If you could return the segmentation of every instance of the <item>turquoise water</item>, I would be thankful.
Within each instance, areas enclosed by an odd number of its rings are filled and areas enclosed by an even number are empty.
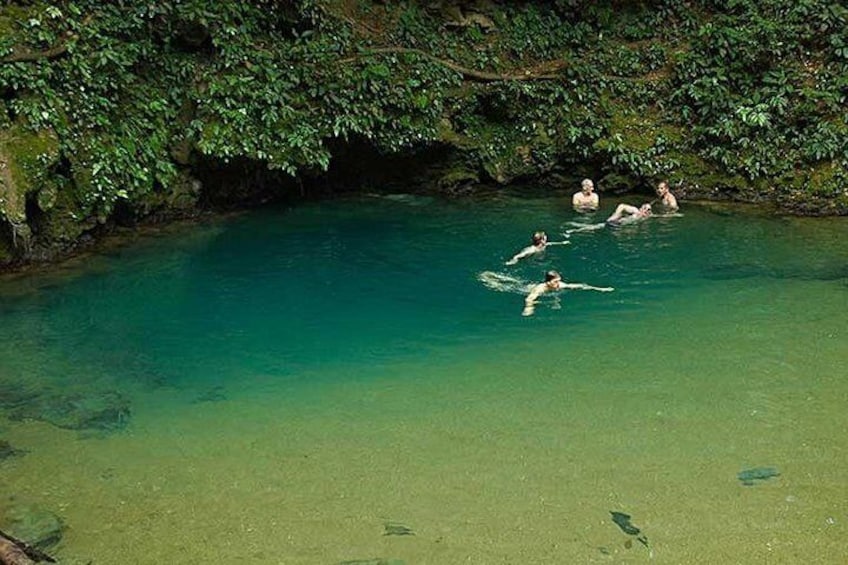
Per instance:
[[[838,562],[844,552],[848,472],[848,382],[844,378],[848,347],[848,224],[845,219],[793,219],[727,206],[686,204],[680,217],[656,217],[637,225],[570,235],[569,242],[509,268],[503,264],[541,228],[555,241],[576,224],[600,222],[615,204],[607,201],[596,217],[576,216],[563,198],[518,198],[501,194],[451,202],[411,196],[365,197],[257,212],[151,236],[47,274],[19,276],[0,282],[0,381],[6,390],[33,391],[44,396],[117,394],[129,404],[129,422],[114,433],[61,429],[32,413],[21,419],[18,407],[0,408],[0,437],[28,453],[0,462],[1,489],[51,510],[68,525],[56,556],[95,563],[326,563],[383,558],[407,563],[728,562]],[[540,280],[547,269],[558,269],[568,281],[615,287],[612,293],[574,291],[543,297],[533,317],[522,317],[523,287]],[[649,541],[647,547],[612,523],[609,511],[627,512]],[[781,476],[743,487],[736,474],[752,467],[777,467]],[[479,280],[486,271],[513,282],[494,290]],[[407,525],[416,535],[385,535],[387,523]]]

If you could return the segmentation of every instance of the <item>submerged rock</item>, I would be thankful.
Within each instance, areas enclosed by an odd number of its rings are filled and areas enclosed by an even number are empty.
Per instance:
[[[779,266],[751,263],[738,262],[715,265],[705,269],[701,272],[703,277],[710,280],[733,280],[751,278],[762,278],[796,280],[827,281],[835,281],[848,279],[848,267],[843,265],[795,266]]]
[[[225,390],[223,386],[216,386],[204,392],[191,401],[193,404],[224,401],[228,399]]]
[[[395,559],[371,558],[373,559],[355,560],[350,560],[341,562],[337,565],[405,565],[405,562],[401,560]]]
[[[45,550],[55,545],[61,540],[65,527],[61,519],[54,513],[32,504],[19,503],[13,496],[3,500],[0,506],[0,530],[28,544],[41,550]]]
[[[415,535],[412,529],[405,525],[400,523],[384,523],[385,530],[383,535],[388,536],[393,535],[397,536],[410,535]]]
[[[41,391],[32,386],[28,386],[21,383],[15,382],[0,381],[0,408],[14,409],[38,401],[42,393]]]
[[[647,548],[649,545],[647,537],[643,534],[639,535],[642,531],[631,522],[631,516],[625,513],[616,511],[610,511],[612,521],[625,533],[632,536],[636,536],[637,541],[643,544]],[[626,544],[625,547],[629,547],[631,546]]]
[[[747,263],[728,263],[730,264],[715,265],[703,270],[703,277],[710,280],[732,280],[759,277],[771,277],[775,274],[764,266]]]
[[[424,206],[434,203],[434,197],[411,194],[385,194],[383,195],[378,195],[379,198],[390,201],[405,204],[411,206]]]
[[[130,420],[130,406],[128,401],[122,396],[116,392],[108,391],[86,395],[58,396],[45,398],[38,402],[26,405],[13,412],[12,418],[17,420],[28,419],[43,420],[63,429],[113,431],[124,428]]]
[[[614,511],[610,512],[613,521],[623,532],[629,535],[638,535],[641,530],[630,522],[631,516],[622,512]]]
[[[13,455],[14,451],[9,443],[3,440],[0,440],[0,461]]]
[[[744,486],[752,486],[757,483],[754,481],[764,481],[774,477],[780,476],[780,474],[776,468],[772,467],[758,467],[750,469],[744,470],[737,474],[737,477]]]
[[[4,440],[0,440],[0,461],[4,460],[11,457],[24,454],[26,452],[13,448],[8,442]]]

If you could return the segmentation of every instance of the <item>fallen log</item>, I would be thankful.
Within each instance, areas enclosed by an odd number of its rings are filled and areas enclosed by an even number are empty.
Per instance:
[[[1,531],[0,532],[0,565],[33,565],[39,562],[43,562],[56,563],[55,559],[36,548]]]
[[[0,562],[4,565],[30,565],[35,563],[35,561],[31,560],[22,549],[21,549],[14,543],[5,537],[5,535],[0,535]]]

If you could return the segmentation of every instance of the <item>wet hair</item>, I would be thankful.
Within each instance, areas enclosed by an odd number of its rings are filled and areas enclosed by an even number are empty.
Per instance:
[[[541,231],[537,232],[535,232],[532,237],[532,241],[533,245],[537,245],[541,243],[542,241],[546,236],[545,232]]]
[[[560,278],[561,278],[561,275],[556,271],[551,271],[545,272],[545,282],[549,282],[555,279]]]

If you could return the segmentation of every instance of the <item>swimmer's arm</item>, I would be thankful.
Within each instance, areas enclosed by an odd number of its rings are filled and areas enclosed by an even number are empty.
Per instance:
[[[509,260],[504,264],[509,265],[513,265],[517,263],[521,259],[534,254],[538,252],[538,248],[531,246],[524,249]]]
[[[562,283],[560,287],[564,289],[585,290],[592,290],[602,292],[609,292],[614,291],[614,287],[597,287],[580,283]]]
[[[537,299],[544,293],[546,288],[544,284],[535,286],[525,299],[525,305],[531,305],[535,304]]]
[[[525,299],[525,306],[522,312],[522,316],[529,316],[533,314],[535,309],[535,305],[538,298],[545,292],[546,288],[544,284],[535,286]]]
[[[607,220],[608,222],[612,221],[613,222],[620,220],[625,213],[632,215],[638,213],[639,209],[631,205],[625,204],[621,203],[623,204],[619,204],[615,211]]]
[[[569,241],[558,241],[556,242],[549,242],[546,244],[547,246],[556,245],[568,245],[572,243]]]

